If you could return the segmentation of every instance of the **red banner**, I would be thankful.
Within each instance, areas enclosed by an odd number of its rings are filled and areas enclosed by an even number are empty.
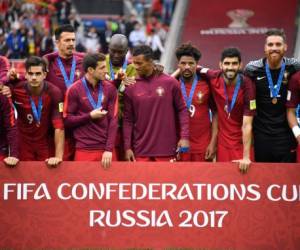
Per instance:
[[[0,248],[18,249],[67,248],[146,248],[159,249],[163,248],[252,249],[300,249],[300,164],[253,164],[248,174],[243,175],[238,172],[236,165],[229,163],[138,163],[134,164],[116,163],[108,170],[101,169],[100,163],[82,162],[65,162],[55,169],[50,169],[42,162],[22,162],[12,170],[0,163]]]
[[[271,28],[277,28],[284,29],[287,37],[288,50],[287,56],[291,57],[293,54],[296,35],[296,20],[298,7],[298,1],[294,0],[285,1],[277,0],[273,0],[271,5],[269,1],[237,0],[228,0],[224,1],[214,0],[207,1],[191,0],[189,6],[184,25],[182,42],[190,41],[198,47],[202,53],[202,57],[200,61],[200,65],[217,68],[220,60],[222,50],[227,47],[237,47],[241,50],[242,56],[242,61],[246,64],[251,60],[255,60],[264,56],[265,32]]]

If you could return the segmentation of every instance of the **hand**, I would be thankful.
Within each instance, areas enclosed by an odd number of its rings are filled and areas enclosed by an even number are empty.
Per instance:
[[[102,160],[101,163],[103,168],[106,169],[110,167],[111,166],[112,158],[112,152],[106,151],[105,151],[102,156]]]
[[[5,159],[3,160],[6,165],[10,167],[12,167],[16,166],[19,161],[19,159],[15,157],[5,157],[7,158],[3,158]]]
[[[154,64],[154,74],[157,75],[161,75],[162,74],[164,70],[164,66],[159,64]]]
[[[117,71],[115,79],[118,80],[122,80],[120,81],[124,80],[124,79],[127,75],[126,76],[126,71],[125,73],[121,67],[118,72]]]
[[[131,149],[127,149],[129,150],[126,150],[125,155],[125,159],[128,161],[135,162],[136,161],[133,151]]]
[[[177,69],[170,75],[175,78],[179,77],[180,73],[180,69]]]
[[[185,139],[180,139],[177,145],[178,148],[189,148],[190,144],[189,146],[189,140]]]
[[[205,159],[207,160],[211,160],[215,157],[216,151],[216,145],[215,145],[211,143],[210,143],[207,148],[205,154]]]
[[[241,173],[247,173],[248,170],[250,166],[251,162],[252,161],[248,158],[242,158],[244,159],[234,160],[231,162],[238,163],[238,166]]]
[[[58,163],[59,165],[62,161],[62,159],[57,157],[52,157],[45,160],[45,161],[49,166],[54,168],[58,166]]]
[[[8,71],[7,76],[7,78],[10,80],[17,80],[19,77],[19,75],[14,67],[13,67]]]
[[[90,112],[90,115],[92,119],[96,119],[103,118],[108,112],[108,111],[100,109],[94,109],[94,110]]]
[[[4,85],[3,85],[1,89],[1,93],[5,96],[9,98],[11,97],[11,91],[9,87]]]
[[[126,76],[122,81],[122,83],[120,83],[125,85],[125,87],[128,86],[132,85],[136,83],[135,77],[128,77]]]

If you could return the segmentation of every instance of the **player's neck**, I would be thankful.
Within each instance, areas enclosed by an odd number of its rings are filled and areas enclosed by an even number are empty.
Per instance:
[[[282,59],[274,61],[275,60],[271,60],[267,59],[267,63],[268,63],[270,69],[275,70],[281,68],[282,60]]]
[[[141,77],[146,78],[147,78],[151,77],[154,73],[154,66],[152,69],[144,73],[145,74]]]
[[[227,85],[235,86],[237,81],[237,77],[235,77],[235,78],[231,80],[232,79],[227,79],[225,76],[223,77],[226,84]]]
[[[190,76],[192,77],[183,77],[182,75],[182,78],[185,84],[190,84],[194,81],[195,75]]]
[[[68,60],[66,59],[69,59],[73,57],[73,53],[72,55],[67,55],[59,51],[58,50],[58,54],[60,58]]]
[[[88,81],[88,82],[94,89],[97,85],[98,81],[94,78],[88,74],[86,74],[85,77]]]
[[[32,87],[29,83],[28,85],[28,89],[31,95],[36,96],[42,95],[41,94],[44,86],[44,82],[43,82],[39,85],[41,86],[36,87]]]
[[[115,67],[122,67],[125,60],[125,58],[123,59],[117,63],[114,63],[111,61],[112,66]]]

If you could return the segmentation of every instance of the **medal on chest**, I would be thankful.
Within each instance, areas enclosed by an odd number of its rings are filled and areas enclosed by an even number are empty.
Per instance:
[[[276,85],[274,85],[270,70],[268,63],[266,61],[265,70],[267,77],[267,79],[270,91],[271,103],[275,105],[278,101],[279,95],[278,95],[280,91],[281,85],[283,83],[284,79],[283,80],[285,73],[285,65],[284,61],[281,65],[280,73],[279,74]],[[286,77],[288,76],[287,74]],[[287,82],[287,77],[286,80]]]
[[[238,73],[237,77],[237,81],[235,86],[234,91],[231,102],[230,103],[229,98],[228,96],[226,84],[225,79],[224,82],[224,89],[225,103],[224,110],[227,115],[227,119],[231,118],[230,117],[231,112],[235,106],[239,91],[241,83],[241,77]]]
[[[184,81],[181,77],[180,79],[181,87],[181,91],[183,96],[188,110],[190,115],[190,117],[192,117],[194,116],[196,111],[196,107],[192,104],[192,100],[195,92],[196,86],[199,80],[197,76],[198,75],[195,75],[193,81],[192,86],[188,97]],[[202,94],[200,91],[197,95],[198,99],[201,100],[202,100]]]

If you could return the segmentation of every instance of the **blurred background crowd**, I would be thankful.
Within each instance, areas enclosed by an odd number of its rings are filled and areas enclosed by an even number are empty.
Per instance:
[[[42,56],[55,50],[55,46],[53,32],[58,25],[63,24],[71,24],[76,28],[77,42],[77,50],[81,52],[100,52],[107,53],[108,45],[111,36],[116,33],[121,33],[127,36],[131,48],[140,44],[146,44],[151,46],[155,53],[156,59],[159,59],[164,50],[164,47],[170,24],[173,11],[176,4],[174,0],[142,0],[120,1],[124,7],[119,13],[100,15],[89,15],[80,12],[76,5],[76,1],[66,0],[0,0],[0,54],[11,59],[24,59],[31,55],[38,55]],[[88,2],[93,9],[96,5],[101,10],[101,4],[97,5],[97,1]]]

